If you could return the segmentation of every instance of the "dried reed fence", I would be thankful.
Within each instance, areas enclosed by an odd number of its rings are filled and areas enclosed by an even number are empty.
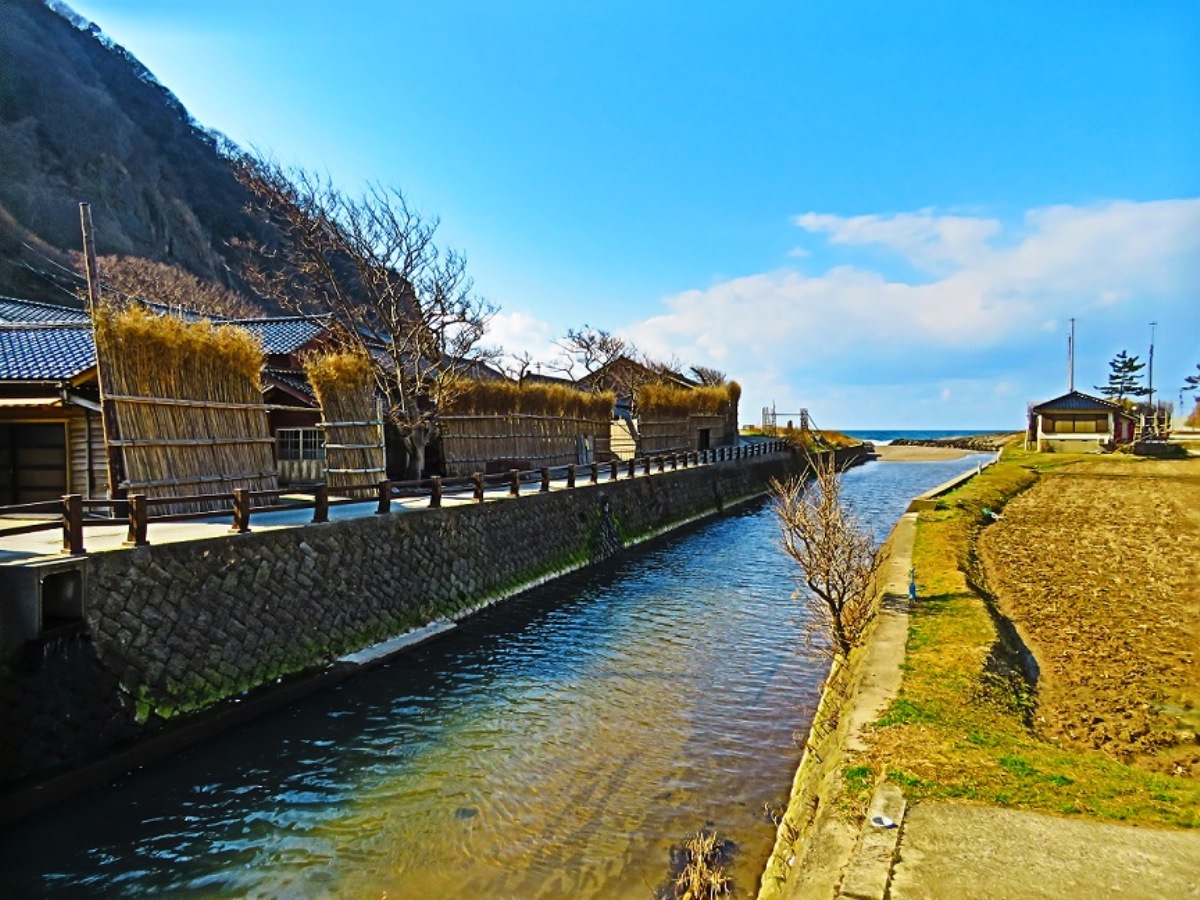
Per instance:
[[[699,449],[701,432],[707,429],[712,447],[722,443],[737,433],[736,418],[741,389],[735,381],[727,385],[687,388],[666,384],[646,384],[637,391],[639,453],[647,454],[683,449]]]
[[[122,309],[101,306],[94,314],[95,339],[109,446],[119,450],[124,475],[119,487],[154,498],[230,493],[233,489],[277,490],[272,438],[261,390],[262,349],[255,337],[243,329],[182,320],[134,306]],[[209,511],[228,506],[227,501],[190,501],[157,508],[168,514]]]
[[[373,484],[384,478],[386,473],[383,422],[375,385],[374,364],[366,354],[355,350],[310,355],[304,362],[305,371],[320,405],[325,438],[326,482],[330,488]]]
[[[580,462],[580,439],[591,439],[594,459],[607,459],[609,425],[615,400],[613,393],[590,394],[561,385],[496,381],[463,381],[457,385],[443,415],[439,418],[446,475],[463,475],[498,467],[526,464],[532,467],[552,466]]]

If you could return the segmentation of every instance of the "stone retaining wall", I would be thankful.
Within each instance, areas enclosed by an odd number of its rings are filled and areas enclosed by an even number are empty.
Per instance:
[[[519,498],[94,554],[84,559],[86,594],[84,632],[39,648],[37,655],[0,670],[0,786],[66,770],[192,719],[234,698],[291,676],[316,674],[338,657],[442,618],[458,618],[546,577],[611,556],[639,539],[764,492],[770,480],[803,469],[802,458],[779,454]],[[844,463],[859,451],[840,451]]]

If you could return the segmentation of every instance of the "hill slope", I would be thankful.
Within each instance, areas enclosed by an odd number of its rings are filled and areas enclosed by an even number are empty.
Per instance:
[[[91,202],[100,254],[135,255],[178,265],[200,277],[239,288],[238,263],[227,242],[234,237],[264,237],[261,221],[245,212],[251,197],[238,183],[220,150],[225,139],[198,126],[175,97],[130,54],[103,36],[98,29],[58,3],[53,10],[39,0],[0,0],[0,292],[63,301],[66,295],[50,281],[56,269],[39,252],[63,263],[80,245],[77,202]]]

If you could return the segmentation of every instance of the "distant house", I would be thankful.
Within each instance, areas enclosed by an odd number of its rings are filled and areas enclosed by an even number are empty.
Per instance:
[[[1025,446],[1029,449],[1084,452],[1134,441],[1135,418],[1116,403],[1072,390],[1066,394],[1030,407]]]
[[[73,492],[95,500],[109,497],[107,450],[104,439],[93,334],[89,314],[84,310],[24,299],[0,297],[0,505],[45,501]],[[281,483],[324,481],[324,441],[319,427],[320,409],[299,364],[302,353],[322,347],[330,338],[330,322],[323,318],[279,317],[234,320],[209,317],[217,321],[245,328],[259,337],[264,350],[263,390],[272,434],[276,441],[276,461]],[[197,313],[174,310],[188,318],[201,318]]]

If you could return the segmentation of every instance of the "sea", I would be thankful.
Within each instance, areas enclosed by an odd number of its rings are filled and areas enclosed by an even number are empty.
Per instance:
[[[849,430],[841,432],[846,435],[877,444],[885,445],[899,439],[931,440],[945,438],[1005,433],[1014,430],[1001,428],[988,430]]]

